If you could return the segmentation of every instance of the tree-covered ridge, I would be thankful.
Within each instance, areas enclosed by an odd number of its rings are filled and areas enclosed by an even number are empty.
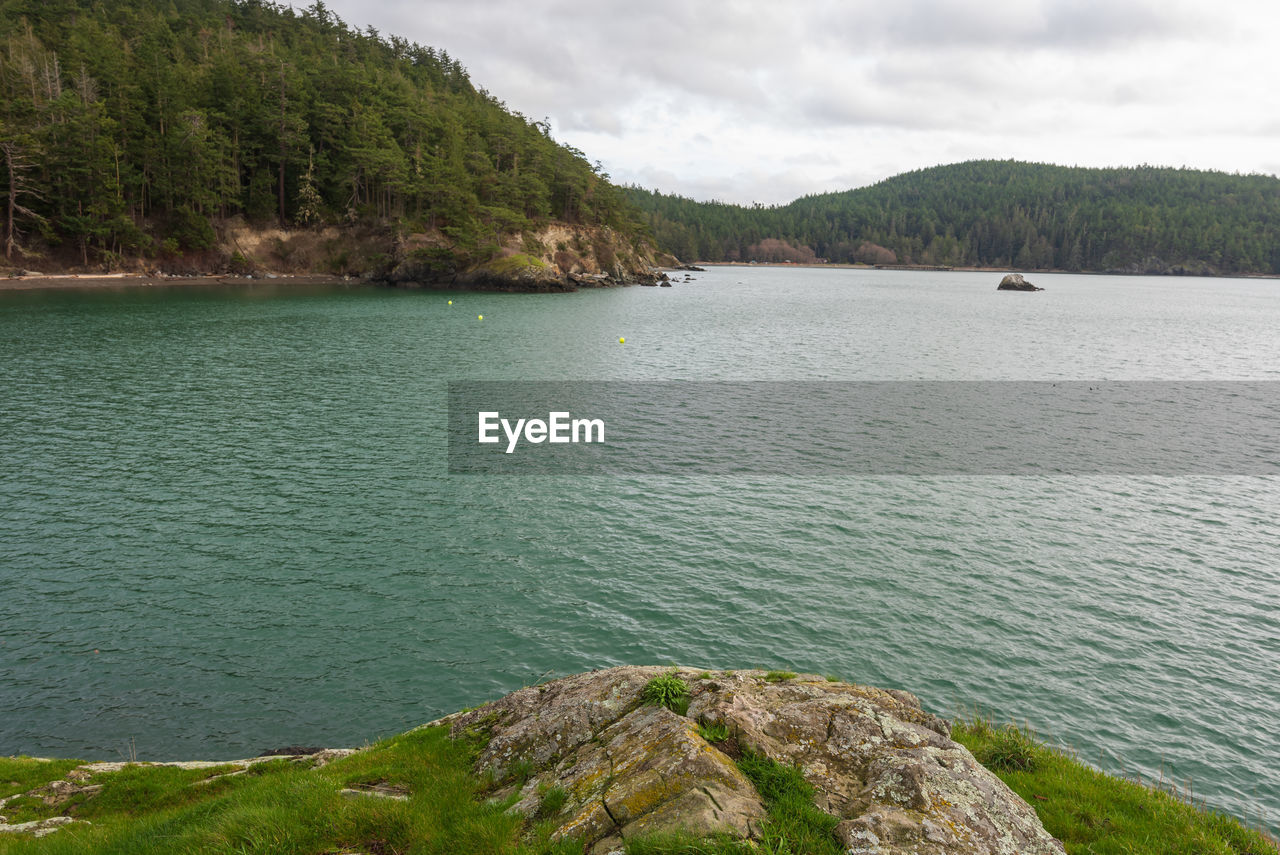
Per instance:
[[[809,196],[783,206],[750,208],[691,200],[630,188],[627,196],[643,210],[660,246],[683,258],[710,260],[804,260],[811,256],[834,262],[901,263],[1079,270],[1124,270],[1136,272],[1280,273],[1280,178],[1154,167],[1095,169],[1000,161],[974,161],[910,172],[858,190]]]
[[[633,230],[622,195],[580,152],[553,142],[547,125],[507,111],[501,102],[473,85],[464,67],[446,52],[346,26],[318,1],[301,13],[269,0],[0,0],[0,168],[5,254],[13,258],[23,247],[72,248],[85,263],[211,247],[215,238],[211,222],[241,214],[251,221],[282,223],[399,221],[408,231],[435,231],[459,250],[480,259],[504,236],[552,219]]]

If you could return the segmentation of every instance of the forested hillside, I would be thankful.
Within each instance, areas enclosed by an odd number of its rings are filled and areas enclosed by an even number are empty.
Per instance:
[[[1280,274],[1280,181],[1275,177],[1160,168],[1084,169],[1005,161],[975,161],[905,173],[863,189],[805,197],[785,206],[749,208],[696,201],[630,188],[627,196],[643,210],[660,246],[682,258],[715,261],[825,261],[1100,271]]]
[[[304,11],[261,0],[0,0],[0,193],[3,199],[3,251],[13,264],[35,252],[105,265],[131,258],[155,258],[214,246],[214,225],[236,216],[257,224],[394,223],[405,232],[435,234],[457,255],[483,262],[503,238],[554,220],[637,232],[622,194],[579,152],[553,142],[546,124],[509,112],[499,100],[474,86],[463,66],[446,52],[368,30],[354,31],[317,2]]]
[[[1147,272],[1280,273],[1280,179],[1158,168],[1084,169],[1011,162],[977,161],[911,172],[859,190],[805,197],[785,206],[746,208],[614,187],[580,152],[551,140],[548,125],[513,113],[473,82],[448,52],[349,27],[318,2],[302,11],[264,0],[0,0],[0,243],[11,266],[43,258],[101,268],[172,258],[213,248],[224,224],[379,227],[415,237],[387,251],[420,270],[452,270],[483,263],[518,245],[555,269],[603,269],[614,261],[639,270],[648,251],[631,251],[650,230],[661,248],[685,260],[817,261]],[[553,221],[611,232],[543,242]]]

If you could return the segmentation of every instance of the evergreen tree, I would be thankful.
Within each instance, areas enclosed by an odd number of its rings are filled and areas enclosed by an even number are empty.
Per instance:
[[[349,27],[319,1],[300,12],[268,0],[0,0],[0,145],[4,153],[4,237],[7,255],[17,253],[25,235],[70,249],[82,263],[211,245],[213,222],[238,215],[261,223],[400,222],[407,229],[436,229],[466,252],[559,215],[587,225],[608,225],[638,236],[640,227],[627,202],[580,152],[557,145],[543,124],[512,113],[498,100],[473,86],[463,65],[444,51]]]

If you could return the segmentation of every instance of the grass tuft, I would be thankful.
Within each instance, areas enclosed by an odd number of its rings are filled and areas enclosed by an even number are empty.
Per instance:
[[[1034,771],[1038,755],[1037,748],[1040,744],[1032,731],[1022,729],[1013,724],[1008,724],[1003,727],[992,731],[980,754],[975,755],[978,761],[994,771]]]
[[[763,679],[767,682],[781,682],[795,678],[798,675],[794,672],[782,670],[770,670],[765,675]]]
[[[654,677],[647,683],[642,692],[641,698],[644,703],[664,707],[675,712],[680,715],[684,715],[687,711],[690,688],[687,682],[678,676],[676,670],[672,669],[664,674]]]
[[[738,766],[755,787],[762,799],[768,812],[768,818],[762,825],[761,849],[775,855],[837,855],[842,852],[833,833],[839,819],[818,809],[814,803],[814,791],[798,768],[780,764],[763,755],[746,754],[738,762]]]
[[[544,784],[539,787],[540,802],[536,814],[537,819],[546,819],[558,815],[567,801],[568,794],[561,786]]]

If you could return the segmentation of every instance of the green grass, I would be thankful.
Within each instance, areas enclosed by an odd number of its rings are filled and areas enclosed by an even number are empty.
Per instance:
[[[507,784],[512,783],[521,788],[535,772],[536,768],[532,760],[523,758],[512,763],[508,769],[507,776],[501,783]]]
[[[839,820],[817,808],[813,802],[814,790],[797,768],[783,765],[761,755],[747,754],[737,764],[752,783],[761,797],[768,812],[768,818],[762,825],[763,840],[761,844],[765,851],[777,855],[838,855],[842,851],[833,833]]]
[[[765,674],[764,679],[767,682],[781,682],[795,678],[798,675],[794,672],[782,670],[770,670]]]
[[[682,716],[687,712],[690,688],[687,682],[679,677],[673,669],[651,679],[642,690],[641,699],[643,703],[665,707]]]
[[[540,271],[547,270],[548,266],[542,259],[523,253],[517,253],[503,258],[494,259],[481,265],[481,269],[495,274],[512,275],[527,271]]]
[[[730,729],[728,725],[723,723],[702,723],[698,725],[697,730],[700,736],[708,743],[715,743],[722,742],[728,739],[730,735]]]
[[[137,766],[95,779],[104,789],[74,806],[77,817],[91,819],[92,825],[74,824],[40,840],[18,835],[0,835],[2,855],[205,855],[317,855],[345,851],[423,855],[476,852],[516,855],[581,852],[580,845],[548,843],[545,829],[522,841],[522,818],[504,813],[504,804],[486,804],[480,782],[471,773],[474,744],[450,741],[445,728],[429,728],[403,734],[318,770],[280,760],[254,767],[254,772],[197,784],[211,772]],[[4,786],[25,788],[63,776],[71,763],[46,768],[41,775],[21,761],[3,761]],[[340,789],[388,785],[410,793],[408,802],[365,796],[345,797]]]
[[[453,742],[443,727],[413,730],[317,770],[283,760],[260,763],[244,774],[220,777],[228,767],[198,770],[134,766],[90,780],[102,789],[52,808],[35,799],[12,801],[2,812],[14,822],[62,813],[92,822],[67,826],[44,839],[0,834],[0,855],[327,855],[347,851],[417,855],[480,852],[502,855],[568,855],[582,850],[575,841],[550,842],[549,836],[569,798],[554,783],[539,787],[539,806],[532,824],[504,810],[513,802],[489,803],[487,787],[470,772],[483,734]],[[1031,733],[980,721],[956,723],[952,733],[1035,809],[1049,832],[1064,842],[1070,855],[1278,855],[1274,841],[1232,819],[1191,805],[1168,793],[1103,774],[1039,742]],[[760,793],[768,812],[758,846],[724,837],[699,839],[686,835],[666,835],[627,842],[630,855],[833,855],[839,850],[832,832],[837,820],[814,807],[812,790],[798,770],[749,754],[738,765]],[[21,793],[65,776],[77,762],[0,757],[0,797]],[[408,802],[365,796],[345,797],[340,790],[382,787],[409,794]],[[679,689],[667,679],[664,698]]]
[[[1183,801],[1167,792],[1104,774],[1037,741],[1032,733],[1009,726],[994,729],[988,721],[958,721],[953,728],[953,738],[967,748],[1035,809],[1048,832],[1063,841],[1069,855],[1275,855],[1279,850],[1263,833],[1243,827],[1238,821]]]
[[[26,792],[51,780],[61,779],[68,772],[80,765],[82,761],[72,760],[57,760],[49,761],[34,759],[27,757],[0,757],[0,798]]]
[[[135,817],[141,814],[195,803],[227,789],[235,779],[231,777],[219,777],[236,770],[230,766],[201,769],[182,769],[174,767],[153,767],[129,766],[118,772],[100,775],[86,783],[102,787],[98,792],[77,794],[55,806],[48,805],[39,797],[21,797],[7,803],[3,812],[10,823],[19,823],[65,815],[96,822],[103,818],[111,819]],[[279,771],[287,761],[278,761],[254,766],[254,774],[265,774],[273,765]]]
[[[554,817],[559,814],[567,801],[568,794],[561,786],[541,784],[538,789],[540,799],[536,814],[537,818],[542,819]]]
[[[1033,731],[1022,729],[1011,723],[997,729],[990,729],[990,735],[984,741],[975,757],[990,770],[998,772],[1013,771],[1035,771],[1039,754],[1036,750],[1038,744]]]

